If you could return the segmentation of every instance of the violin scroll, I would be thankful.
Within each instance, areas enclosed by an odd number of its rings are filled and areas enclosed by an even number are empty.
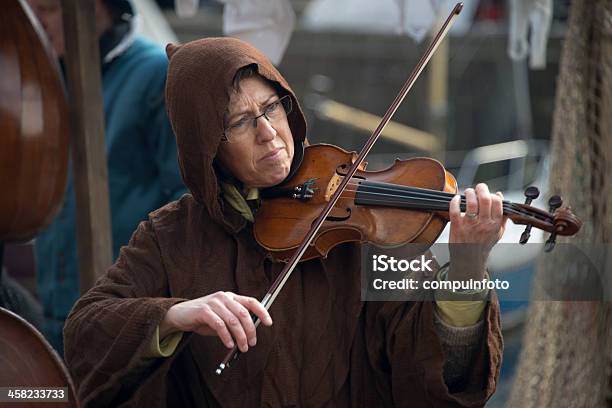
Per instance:
[[[525,224],[526,228],[520,239],[520,244],[524,244],[528,242],[532,226],[551,233],[545,244],[545,251],[549,252],[554,248],[557,235],[571,236],[577,234],[582,225],[582,221],[573,214],[570,207],[562,207],[563,201],[560,196],[556,195],[550,197],[548,201],[549,207],[549,212],[544,211],[530,206],[532,200],[539,196],[539,191],[536,187],[530,186],[525,191],[526,200],[524,204],[515,204],[512,212],[508,214],[515,224]]]
[[[554,229],[551,234],[545,245],[545,251],[549,252],[554,248],[557,235],[564,235],[568,236],[575,235],[580,229],[582,225],[582,221],[577,218],[572,212],[570,207],[558,208],[554,213],[553,220]]]

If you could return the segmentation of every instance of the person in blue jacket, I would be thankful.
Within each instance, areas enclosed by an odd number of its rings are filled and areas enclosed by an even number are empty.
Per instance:
[[[114,259],[118,256],[120,247],[127,244],[134,230],[150,211],[178,198],[186,191],[181,179],[177,161],[176,142],[165,110],[164,93],[167,68],[167,60],[164,49],[135,34],[134,9],[128,0],[96,0],[96,30],[99,37],[105,124],[105,143],[107,158]],[[37,237],[35,245],[38,291],[45,313],[44,325],[47,338],[57,351],[63,352],[62,332],[65,318],[80,295],[76,226],[76,206],[73,174],[70,166],[63,206],[51,225]],[[61,0],[28,0],[42,24],[61,62],[64,52]]]

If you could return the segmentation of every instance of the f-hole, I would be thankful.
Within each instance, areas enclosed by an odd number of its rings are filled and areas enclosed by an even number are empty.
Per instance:
[[[344,163],[344,164],[339,165],[336,170],[336,173],[341,176],[345,176],[350,168],[352,166],[349,164]],[[354,178],[364,179],[366,178],[357,174],[352,177]]]
[[[348,220],[351,216],[351,208],[340,209],[336,209],[334,208],[331,213],[327,216],[326,221],[336,222],[339,221],[343,221]]]

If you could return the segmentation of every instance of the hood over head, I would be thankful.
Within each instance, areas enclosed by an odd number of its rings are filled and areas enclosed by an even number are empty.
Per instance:
[[[228,106],[236,72],[245,66],[254,65],[261,76],[275,83],[291,96],[294,108],[288,118],[289,124],[296,147],[296,155],[306,135],[306,122],[295,95],[284,78],[272,64],[260,51],[243,41],[231,38],[207,38],[179,45],[169,44],[166,49],[169,60],[169,64],[166,88],[166,101],[169,118],[176,136],[181,174],[194,199],[204,206],[211,217],[221,222],[224,220],[220,195],[219,177],[213,165],[224,130],[224,115]]]

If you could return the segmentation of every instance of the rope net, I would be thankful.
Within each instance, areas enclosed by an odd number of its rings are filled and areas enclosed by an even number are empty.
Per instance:
[[[612,172],[612,0],[574,0],[571,6],[569,24],[561,58],[552,131],[552,164],[550,192],[560,194],[584,222],[583,230],[573,239],[583,243],[612,244],[612,182],[606,179]],[[514,407],[599,407],[612,406],[611,366],[612,354],[612,315],[610,302],[587,302],[548,301],[531,303],[529,310],[522,351],[509,406]],[[538,264],[535,281],[564,266],[566,253],[558,250],[552,262]],[[612,270],[612,252],[604,250],[599,259],[593,260],[599,269],[609,275]]]

